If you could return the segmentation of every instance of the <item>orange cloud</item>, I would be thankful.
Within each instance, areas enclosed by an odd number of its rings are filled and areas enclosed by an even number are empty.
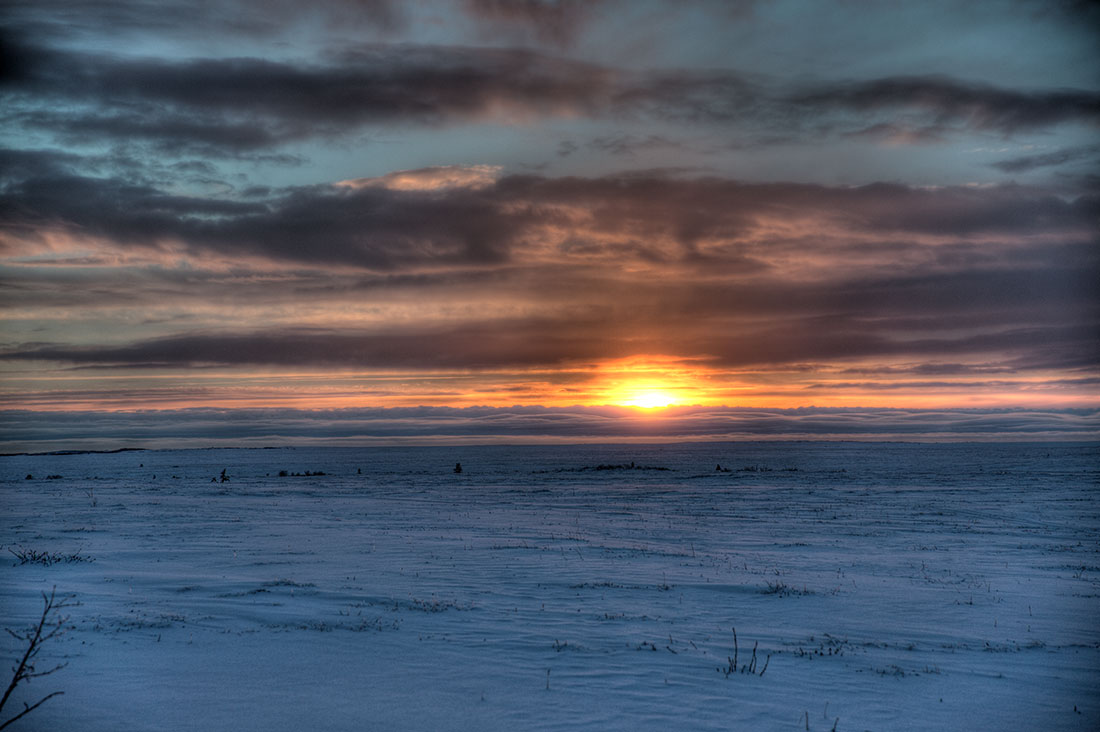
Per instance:
[[[437,191],[457,188],[480,189],[492,185],[501,176],[501,166],[481,165],[446,165],[419,169],[394,171],[381,176],[343,180],[333,184],[340,188],[358,189],[376,187],[399,191]]]

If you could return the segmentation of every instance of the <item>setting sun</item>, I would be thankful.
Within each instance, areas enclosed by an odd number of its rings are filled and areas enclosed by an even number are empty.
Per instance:
[[[658,391],[645,391],[636,393],[626,401],[623,402],[624,405],[648,409],[667,407],[676,404],[678,400],[673,396],[666,392]]]

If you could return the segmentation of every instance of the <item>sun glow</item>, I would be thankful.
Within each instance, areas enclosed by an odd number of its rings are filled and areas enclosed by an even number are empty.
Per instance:
[[[678,401],[675,396],[663,391],[651,390],[637,392],[621,403],[625,405],[648,409],[662,408],[675,405]]]

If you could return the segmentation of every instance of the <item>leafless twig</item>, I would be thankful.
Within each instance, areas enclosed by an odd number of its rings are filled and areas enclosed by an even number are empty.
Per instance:
[[[26,644],[26,649],[17,666],[13,668],[13,676],[0,701],[0,711],[4,708],[10,697],[19,684],[30,679],[50,675],[68,665],[63,663],[42,671],[36,670],[36,661],[43,644],[67,631],[68,616],[60,614],[63,609],[77,605],[72,596],[56,597],[56,587],[48,594],[42,593],[44,608],[36,625],[30,630],[19,633],[9,629],[5,629],[12,637]],[[51,698],[64,693],[58,691],[49,694],[32,705],[24,704],[24,709],[16,715],[0,724],[0,731],[29,713]]]

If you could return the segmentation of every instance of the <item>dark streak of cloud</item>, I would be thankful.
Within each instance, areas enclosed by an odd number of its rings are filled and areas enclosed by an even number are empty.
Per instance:
[[[119,446],[174,447],[200,440],[205,445],[295,444],[304,439],[338,440],[345,444],[432,439],[444,442],[510,442],[547,438],[570,441],[629,439],[780,439],[787,438],[894,439],[1030,439],[1095,440],[1100,433],[1100,414],[1094,409],[1040,410],[982,409],[947,410],[810,408],[792,409],[754,409],[711,407],[681,407],[642,417],[630,409],[615,407],[559,407],[464,408],[418,407],[410,408],[318,410],[268,409],[201,409],[150,411],[132,413],[74,412],[63,415],[48,412],[0,411],[6,451],[38,447]]]
[[[273,147],[293,140],[347,134],[368,125],[403,123],[437,126],[491,119],[569,116],[628,118],[640,116],[690,124],[737,124],[760,132],[784,130],[803,139],[831,133],[908,137],[910,142],[940,138],[954,128],[1011,134],[1044,129],[1067,122],[1095,124],[1100,120],[1100,93],[1074,89],[1019,91],[945,77],[890,77],[838,84],[826,82],[795,92],[729,71],[661,70],[635,73],[521,49],[380,45],[336,53],[328,63],[295,63],[254,58],[155,59],[63,50],[11,40],[5,53],[16,59],[1,88],[8,107],[7,123],[51,132],[68,141],[141,138],[169,151],[185,152],[199,147],[228,154]],[[892,115],[915,113],[925,115],[916,126],[892,120]]]
[[[199,256],[205,253],[288,262],[346,264],[377,271],[413,270],[419,267],[488,266],[523,260],[520,253],[551,230],[557,231],[562,254],[628,257],[646,261],[746,272],[766,268],[767,258],[786,246],[774,225],[805,221],[805,237],[833,237],[879,237],[889,241],[909,236],[947,237],[1049,235],[1091,239],[1100,209],[1100,199],[1089,195],[1068,201],[1037,189],[1015,186],[924,190],[889,183],[849,188],[796,184],[750,184],[720,179],[686,179],[638,176],[589,179],[513,176],[474,185],[425,190],[390,190],[383,178],[378,185],[304,187],[281,191],[271,197],[242,200],[168,194],[150,185],[63,173],[66,156],[15,154],[12,158],[28,172],[36,164],[40,174],[9,182],[0,191],[0,229],[12,236],[33,236],[40,228],[108,238],[126,246],[155,250],[166,240],[178,242]],[[973,248],[923,246],[912,250],[943,265],[981,253]],[[858,248],[848,243],[847,255],[859,255]],[[806,239],[799,236],[792,246],[803,247]],[[837,229],[831,235],[821,230],[822,225]]]
[[[588,149],[606,152],[613,155],[631,156],[641,151],[656,149],[682,149],[685,145],[660,135],[648,135],[644,136],[625,134],[595,137],[585,145]]]
[[[124,139],[135,137],[151,140],[165,148],[207,145],[213,150],[249,150],[307,137],[345,133],[365,124],[403,122],[438,125],[482,118],[502,104],[520,114],[548,115],[597,112],[609,102],[614,71],[518,49],[485,49],[413,46],[377,46],[341,54],[335,65],[297,64],[254,58],[206,59],[179,61],[71,52],[15,44],[12,51],[22,62],[2,88],[9,103],[8,120],[32,128],[46,128],[69,138]]]
[[[1092,160],[1094,164],[1100,161],[1100,146],[1094,145],[1060,149],[1048,152],[1026,155],[995,162],[991,166],[1006,173],[1025,173],[1038,168],[1055,167],[1084,160]]]
[[[655,352],[698,359],[712,367],[780,367],[811,361],[840,363],[857,359],[890,357],[923,360],[950,360],[965,357],[1004,357],[1018,353],[1046,355],[1033,368],[1100,367],[1100,349],[1095,344],[1096,323],[1038,327],[1025,325],[968,335],[943,333],[933,336],[908,335],[893,328],[889,320],[879,324],[843,314],[819,315],[801,314],[763,328],[731,319],[731,310],[718,305],[700,313],[694,324],[652,322],[653,312],[618,312],[600,317],[507,319],[360,332],[331,332],[285,329],[265,332],[195,334],[154,339],[121,346],[34,345],[0,351],[0,361],[52,361],[117,368],[130,367],[146,368],[255,365],[288,367],[301,366],[415,370],[556,367]]]
[[[886,109],[913,109],[928,112],[939,124],[956,123],[980,130],[990,130],[1008,134],[1023,130],[1033,130],[1070,121],[1084,122],[1095,125],[1100,121],[1100,94],[1089,90],[1065,89],[1026,91],[1004,89],[986,84],[969,83],[944,76],[909,76],[877,79],[839,84],[824,84],[793,98],[794,102],[814,109],[845,108],[863,112]]]

